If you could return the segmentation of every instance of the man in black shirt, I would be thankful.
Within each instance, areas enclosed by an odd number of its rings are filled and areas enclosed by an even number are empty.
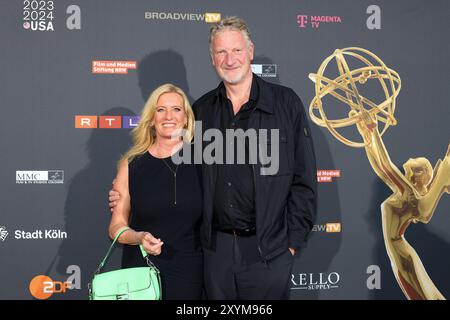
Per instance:
[[[244,141],[237,141],[237,138],[232,141],[226,141],[233,146],[226,145],[230,148],[234,148],[233,158],[228,157],[226,163],[217,165],[217,176],[214,199],[214,226],[216,230],[248,229],[255,229],[254,194],[254,188],[252,167],[250,163],[248,139],[245,140],[244,157],[244,163],[240,164],[238,155],[239,153],[237,146]],[[227,130],[235,130],[240,129],[244,131],[248,130],[248,123],[249,117],[256,106],[258,95],[258,84],[253,80],[249,101],[243,105],[239,111],[235,114],[231,102],[227,97],[225,87],[222,83],[219,89],[220,111],[220,126],[219,128],[225,138]]]
[[[228,137],[228,130],[244,131],[277,130],[278,135],[267,140],[266,146],[277,144],[278,155],[270,154],[277,162],[277,172],[268,171],[259,157],[255,163],[251,155],[251,138],[240,141],[238,134],[231,140],[227,139],[223,150],[226,156],[223,162],[202,166],[204,198],[202,237],[205,261],[205,286],[208,299],[287,299],[289,295],[289,283],[294,255],[304,245],[314,222],[316,212],[316,172],[314,151],[307,121],[301,101],[292,89],[268,83],[252,73],[251,66],[254,49],[248,28],[244,21],[236,17],[229,17],[212,26],[210,33],[210,52],[213,64],[222,81],[216,89],[209,92],[196,101],[193,106],[197,121],[201,121],[202,130],[219,129],[223,137]],[[239,146],[244,143],[244,155],[238,153]],[[230,149],[235,152],[230,158]]]

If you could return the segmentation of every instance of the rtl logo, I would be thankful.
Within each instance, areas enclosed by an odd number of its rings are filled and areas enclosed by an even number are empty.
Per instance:
[[[75,115],[75,128],[80,129],[89,129],[96,128],[107,129],[128,128],[132,128],[136,127],[139,121],[139,116],[102,116],[80,115]]]

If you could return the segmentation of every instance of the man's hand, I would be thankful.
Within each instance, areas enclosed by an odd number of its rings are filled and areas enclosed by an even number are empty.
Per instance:
[[[293,257],[294,255],[295,257],[296,251],[296,250],[292,248],[289,248],[289,250]]]
[[[111,213],[113,213],[114,209],[114,208],[117,204],[117,202],[120,198],[120,194],[119,192],[115,190],[115,186],[116,180],[115,178],[112,183],[112,188],[109,192],[109,205]]]

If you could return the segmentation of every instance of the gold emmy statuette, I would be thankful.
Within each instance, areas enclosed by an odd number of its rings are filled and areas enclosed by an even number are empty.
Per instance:
[[[403,165],[404,173],[401,172],[391,160],[381,137],[389,127],[397,124],[394,114],[395,108],[395,100],[401,88],[401,79],[395,71],[389,68],[374,54],[362,48],[352,47],[338,50],[324,60],[316,74],[310,74],[309,78],[315,83],[315,95],[309,107],[309,113],[313,122],[320,126],[325,127],[341,142],[352,147],[364,147],[368,158],[375,172],[394,193],[381,204],[381,215],[384,241],[394,274],[402,290],[407,298],[413,300],[445,299],[428,275],[417,253],[404,237],[406,231],[411,222],[429,222],[443,193],[450,193],[450,144],[443,160],[438,160],[434,169],[426,158],[421,157],[407,160]],[[329,94],[350,108],[346,117],[338,119],[328,119],[322,104],[322,99]],[[358,85],[365,85],[370,79],[379,84],[384,94],[384,101],[376,103],[363,96],[358,90]],[[355,124],[362,141],[358,142],[345,138],[337,129],[347,127]],[[324,71],[332,60],[336,61],[338,76],[332,80],[324,76]],[[345,58],[353,60],[361,67],[351,70]],[[379,125],[380,121],[383,127],[380,132]]]

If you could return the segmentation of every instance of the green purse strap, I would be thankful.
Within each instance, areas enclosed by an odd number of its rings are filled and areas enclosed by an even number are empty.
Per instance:
[[[101,262],[97,269],[95,273],[95,275],[99,274],[109,259],[109,257],[118,239],[122,233],[132,228],[128,227],[124,227],[119,230],[119,231],[115,237],[106,255]],[[142,245],[139,245],[143,258],[147,260],[147,264],[149,262],[148,255],[148,254],[144,249]]]

